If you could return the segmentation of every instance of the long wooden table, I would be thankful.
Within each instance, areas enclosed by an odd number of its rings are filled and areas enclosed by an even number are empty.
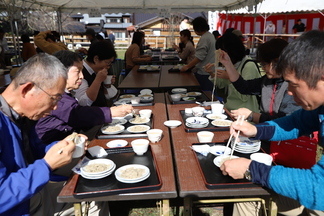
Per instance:
[[[163,91],[167,90],[171,88],[181,87],[186,88],[195,88],[200,86],[199,83],[193,74],[188,72],[171,72],[167,71],[173,66],[171,65],[162,65],[160,72],[137,72],[139,67],[137,64],[133,69],[125,78],[118,87],[120,89],[144,89],[142,88],[158,89]]]
[[[174,66],[172,65],[163,65],[161,69],[161,75],[159,85],[160,88],[168,89],[181,87],[182,88],[200,88],[200,85],[193,73],[189,72],[169,72],[168,70]]]
[[[145,88],[156,89],[159,87],[160,76],[160,72],[138,72],[139,65],[136,65],[128,74],[121,83],[118,87],[118,89],[141,89]]]
[[[147,108],[152,109],[153,113],[154,123],[154,128],[163,129],[163,137],[159,143],[150,144],[156,158],[156,162],[159,169],[162,181],[162,186],[159,190],[136,193],[127,193],[115,195],[97,197],[84,199],[80,200],[73,197],[73,190],[77,182],[78,175],[74,173],[62,190],[57,198],[57,202],[70,202],[77,203],[83,201],[110,201],[133,200],[137,200],[158,199],[163,201],[163,214],[168,216],[169,212],[169,201],[168,199],[177,197],[177,193],[174,172],[173,160],[169,157],[172,155],[171,148],[169,130],[163,124],[167,119],[166,111],[166,107],[164,99],[164,95],[161,93],[154,94],[155,100],[154,106],[141,107],[137,109],[143,109]],[[107,148],[106,143],[112,139],[95,139],[91,142],[90,147],[98,145]],[[125,138],[129,143],[136,138]]]
[[[182,125],[171,130],[172,143],[176,169],[179,194],[179,197],[184,198],[185,204],[185,210],[184,215],[191,215],[192,198],[196,199],[198,198],[202,199],[211,198],[219,199],[227,197],[236,197],[240,196],[249,197],[254,197],[269,196],[269,192],[256,184],[255,187],[244,188],[244,186],[240,188],[212,189],[208,189],[205,185],[202,174],[200,173],[199,166],[190,147],[194,143],[198,143],[197,132],[186,132],[183,123]],[[181,104],[173,105],[168,101],[167,107],[169,119],[182,121],[181,119],[180,110],[197,106],[196,104]],[[226,142],[230,135],[228,131],[216,131],[212,142]]]

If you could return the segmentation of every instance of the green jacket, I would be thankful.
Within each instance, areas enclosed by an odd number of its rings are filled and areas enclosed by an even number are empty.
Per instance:
[[[235,110],[239,108],[245,108],[249,109],[254,112],[259,112],[259,106],[257,98],[257,96],[249,95],[243,95],[238,92],[233,85],[228,79],[224,79],[218,78],[216,80],[216,87],[220,89],[227,88],[227,100],[225,104],[225,109],[226,107],[229,111],[231,110]],[[243,70],[242,67],[244,63],[247,59],[251,59],[252,58],[246,56],[241,60],[243,61],[238,62],[235,64],[236,70],[240,73],[244,80],[248,80],[258,78],[261,76],[257,67],[255,63],[253,62],[249,62],[245,64]],[[209,78],[213,83],[213,78],[209,77]]]

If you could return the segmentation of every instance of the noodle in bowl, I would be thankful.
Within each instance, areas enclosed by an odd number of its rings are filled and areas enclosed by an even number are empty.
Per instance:
[[[146,125],[134,125],[136,126],[131,126],[127,128],[127,131],[131,133],[143,133],[149,130],[150,128],[150,126]]]
[[[106,126],[102,127],[101,131],[102,131],[103,134],[117,134],[123,132],[125,128],[123,125],[117,124],[118,125]]]

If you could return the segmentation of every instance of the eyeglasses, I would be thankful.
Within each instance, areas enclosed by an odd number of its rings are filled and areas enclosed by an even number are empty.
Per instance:
[[[103,60],[107,65],[108,67],[112,66],[113,62]]]
[[[53,105],[56,105],[58,102],[59,101],[61,100],[63,96],[61,94],[53,95],[52,95],[47,92],[34,82],[32,82],[34,85],[48,95],[53,101]]]

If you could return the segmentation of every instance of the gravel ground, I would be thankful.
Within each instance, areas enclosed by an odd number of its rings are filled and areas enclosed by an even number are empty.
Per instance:
[[[156,205],[156,201],[152,200],[142,201],[125,201],[113,202],[109,202],[110,208],[111,216],[156,216],[160,215],[159,213],[159,209]],[[193,216],[223,216],[223,205],[216,205],[214,206],[210,205],[207,207],[203,206],[195,207],[193,210]],[[182,203],[177,200],[171,200],[170,203],[171,209],[170,216],[181,216],[183,209]]]

